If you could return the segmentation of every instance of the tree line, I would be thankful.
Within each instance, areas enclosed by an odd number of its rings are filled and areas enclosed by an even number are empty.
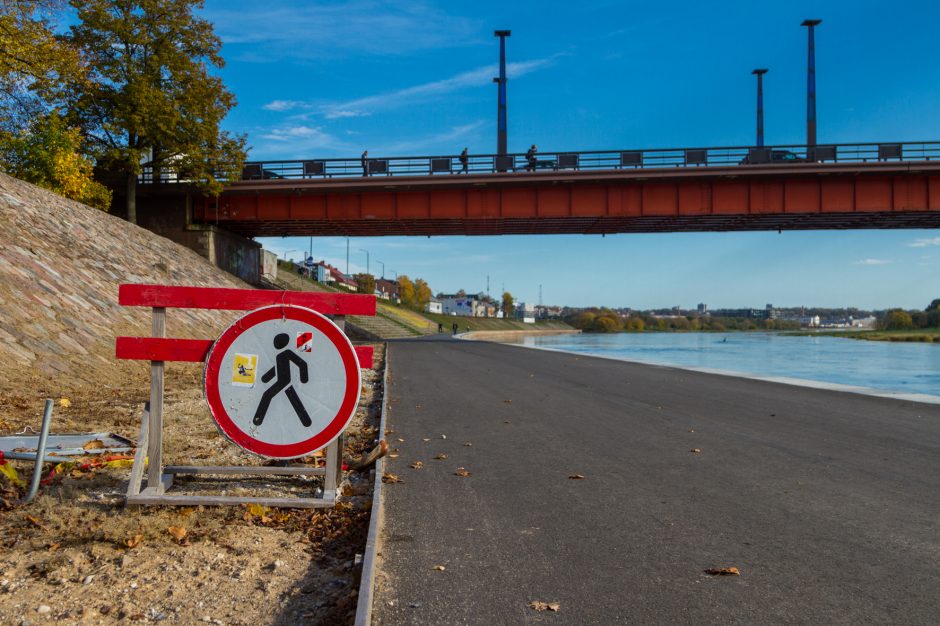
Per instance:
[[[878,321],[878,328],[882,330],[904,330],[934,328],[940,328],[940,298],[934,300],[922,311],[908,311],[898,308],[888,310]]]
[[[574,327],[587,332],[606,332],[677,331],[716,331],[781,330],[796,330],[800,328],[799,322],[787,320],[759,319],[736,317],[692,316],[694,315],[660,316],[635,312],[625,316],[608,308],[593,308],[580,311],[565,317],[565,322]]]
[[[209,22],[195,15],[203,5],[203,0],[0,0],[0,170],[106,211],[111,205],[111,192],[101,181],[123,181],[128,221],[136,222],[136,180],[146,166],[158,177],[161,171],[171,170],[209,194],[221,192],[221,180],[237,177],[246,156],[245,137],[221,130],[221,122],[236,100],[214,73],[224,66],[220,41]],[[70,9],[73,13],[68,29],[61,28]]]

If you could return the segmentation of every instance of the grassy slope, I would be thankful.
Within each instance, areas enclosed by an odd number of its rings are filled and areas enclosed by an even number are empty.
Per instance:
[[[940,329],[936,328],[886,331],[882,330],[813,331],[801,332],[792,334],[809,336],[818,335],[878,341],[911,342],[940,342]]]

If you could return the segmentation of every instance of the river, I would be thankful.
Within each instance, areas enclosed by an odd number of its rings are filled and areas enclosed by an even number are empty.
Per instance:
[[[631,361],[698,369],[720,370],[762,377],[782,377],[867,388],[904,394],[926,394],[940,397],[940,345],[925,343],[907,343],[868,341],[826,336],[800,336],[753,332],[721,333],[691,333],[631,333],[525,336],[514,342],[529,346]]]

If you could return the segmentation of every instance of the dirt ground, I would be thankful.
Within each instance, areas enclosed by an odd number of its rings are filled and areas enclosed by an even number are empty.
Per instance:
[[[14,504],[23,493],[0,474],[0,624],[107,624],[125,621],[230,624],[347,624],[353,622],[371,505],[372,473],[346,472],[340,502],[335,509],[263,509],[259,507],[123,507],[129,467],[83,468],[75,465],[42,486],[35,502],[24,506]],[[29,425],[38,430],[44,397],[57,399],[52,433],[108,431],[137,440],[142,405],[149,392],[148,366],[143,362],[116,368],[114,377],[93,388],[77,384],[71,389],[44,379],[23,377],[0,391],[0,434],[14,434]],[[243,452],[219,434],[210,417],[200,388],[201,366],[175,363],[167,365],[164,462],[180,464],[264,464],[264,460]],[[374,446],[381,412],[383,347],[376,344],[375,370],[363,370],[363,395],[355,419],[348,429],[344,459],[356,459]],[[311,495],[318,481],[264,478],[199,483],[200,488],[217,490]],[[10,461],[28,483],[32,462]]]

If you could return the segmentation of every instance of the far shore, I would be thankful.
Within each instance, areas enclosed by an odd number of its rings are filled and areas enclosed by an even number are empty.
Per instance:
[[[465,332],[459,336],[464,339],[488,341],[486,340],[504,341],[511,338],[527,336],[541,336],[554,335],[581,334],[581,330],[574,329],[570,330],[561,329],[549,330],[536,330],[513,330],[497,331],[485,330]]]

